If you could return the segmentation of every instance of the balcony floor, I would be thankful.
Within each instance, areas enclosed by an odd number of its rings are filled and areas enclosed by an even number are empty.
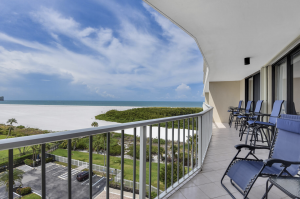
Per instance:
[[[182,187],[169,197],[171,199],[218,199],[231,199],[230,195],[225,191],[221,185],[220,180],[229,164],[237,151],[233,146],[237,144],[243,144],[244,142],[239,140],[238,131],[233,128],[229,128],[228,124],[213,124],[213,133],[212,138],[207,154],[202,171],[189,181]],[[266,182],[267,178],[259,178],[254,185],[248,196],[249,199],[253,199],[262,198],[265,191]],[[286,198],[290,198],[274,186],[269,193],[269,198],[275,199]],[[233,194],[237,199],[242,198],[242,195],[230,184],[228,176],[224,178],[225,185]],[[264,159],[268,159],[268,150],[263,150],[259,151],[255,151],[258,158]],[[249,151],[243,150],[240,154],[241,157]]]

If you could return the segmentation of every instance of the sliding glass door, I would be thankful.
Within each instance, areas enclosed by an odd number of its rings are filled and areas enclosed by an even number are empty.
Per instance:
[[[293,74],[293,99],[292,110],[292,114],[296,114],[299,115],[300,113],[300,51],[298,51],[292,56]]]
[[[258,72],[254,74],[247,78],[246,79],[246,87],[245,91],[246,91],[245,99],[246,105],[248,101],[253,101],[252,108],[251,106],[251,110],[254,110],[255,106],[257,101],[260,100],[260,73]]]
[[[287,63],[285,58],[283,61],[274,66],[275,68],[275,100],[284,100],[284,103],[282,109],[282,113],[285,114],[286,112],[287,91]]]

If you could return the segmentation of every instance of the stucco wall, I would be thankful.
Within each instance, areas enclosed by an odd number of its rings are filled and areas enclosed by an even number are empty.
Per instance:
[[[237,106],[241,96],[240,91],[241,90],[240,85],[244,84],[239,81],[228,81],[224,82],[210,82],[209,87],[209,104],[214,107],[213,112],[214,121],[217,122],[221,122],[223,123],[228,122],[228,118],[229,114],[227,111],[229,106]]]

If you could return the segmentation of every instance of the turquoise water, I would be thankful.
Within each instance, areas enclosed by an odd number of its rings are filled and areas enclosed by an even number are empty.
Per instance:
[[[202,107],[203,102],[196,102],[174,101],[58,101],[36,100],[6,100],[4,101],[0,101],[0,104],[14,104],[35,105],[60,105],[91,106],[127,106],[146,107]]]

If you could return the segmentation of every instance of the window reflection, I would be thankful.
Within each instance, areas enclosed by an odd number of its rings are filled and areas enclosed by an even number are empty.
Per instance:
[[[293,55],[292,59],[293,69],[293,107],[292,114],[300,114],[300,51]]]
[[[284,114],[286,113],[286,109],[287,91],[287,65],[286,60],[282,61],[282,62],[275,66],[275,100],[284,100],[284,102],[281,113]]]

